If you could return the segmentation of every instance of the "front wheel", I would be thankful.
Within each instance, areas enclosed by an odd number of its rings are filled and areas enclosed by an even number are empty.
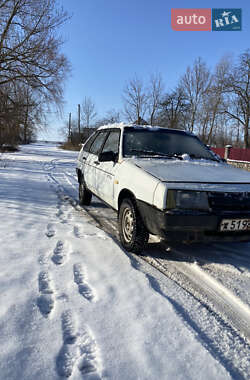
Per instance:
[[[149,235],[148,231],[145,227],[138,211],[135,204],[129,199],[124,199],[120,207],[118,219],[120,240],[123,246],[127,251],[131,251],[135,253],[140,253],[145,247],[148,241]]]
[[[83,181],[82,180],[79,184],[79,201],[80,205],[90,205],[92,197],[92,193],[87,189]]]

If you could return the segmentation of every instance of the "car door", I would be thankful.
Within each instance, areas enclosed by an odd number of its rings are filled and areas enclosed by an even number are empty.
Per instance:
[[[101,151],[102,153],[107,152],[113,152],[116,158],[115,162],[113,161],[103,162],[99,162],[99,164],[96,168],[96,188],[101,199],[102,199],[106,202],[112,206],[114,206],[114,182],[116,170],[118,165],[117,161],[119,152],[120,130],[116,128],[115,130],[111,130],[103,146]]]
[[[84,174],[86,163],[87,158],[89,154],[89,150],[93,142],[97,136],[98,133],[97,132],[93,134],[92,135],[83,146],[78,157],[78,167],[83,174],[84,176]]]
[[[84,180],[87,187],[90,190],[95,194],[99,196],[98,192],[96,188],[96,168],[99,164],[98,157],[98,155],[106,138],[108,134],[108,130],[101,130],[97,135],[90,147],[88,156],[87,156],[85,161]]]

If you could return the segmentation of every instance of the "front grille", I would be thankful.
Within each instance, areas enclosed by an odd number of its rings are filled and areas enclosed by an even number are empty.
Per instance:
[[[248,192],[208,192],[208,196],[209,206],[210,206],[212,210],[233,211],[250,210],[250,193]]]

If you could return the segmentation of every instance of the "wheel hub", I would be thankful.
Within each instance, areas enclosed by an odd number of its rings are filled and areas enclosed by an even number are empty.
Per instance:
[[[122,224],[122,230],[124,238],[128,243],[131,242],[134,229],[134,220],[132,212],[130,208],[126,208],[123,213]]]

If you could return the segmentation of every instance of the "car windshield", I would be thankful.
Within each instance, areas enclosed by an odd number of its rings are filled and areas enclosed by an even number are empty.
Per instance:
[[[144,128],[132,129],[127,128],[124,132],[123,147],[123,152],[124,156],[147,156],[173,158],[183,159],[182,155],[186,154],[190,156],[190,158],[205,159],[218,161],[209,150],[196,136],[183,133],[176,131],[172,131],[161,129],[152,129],[152,130]]]

